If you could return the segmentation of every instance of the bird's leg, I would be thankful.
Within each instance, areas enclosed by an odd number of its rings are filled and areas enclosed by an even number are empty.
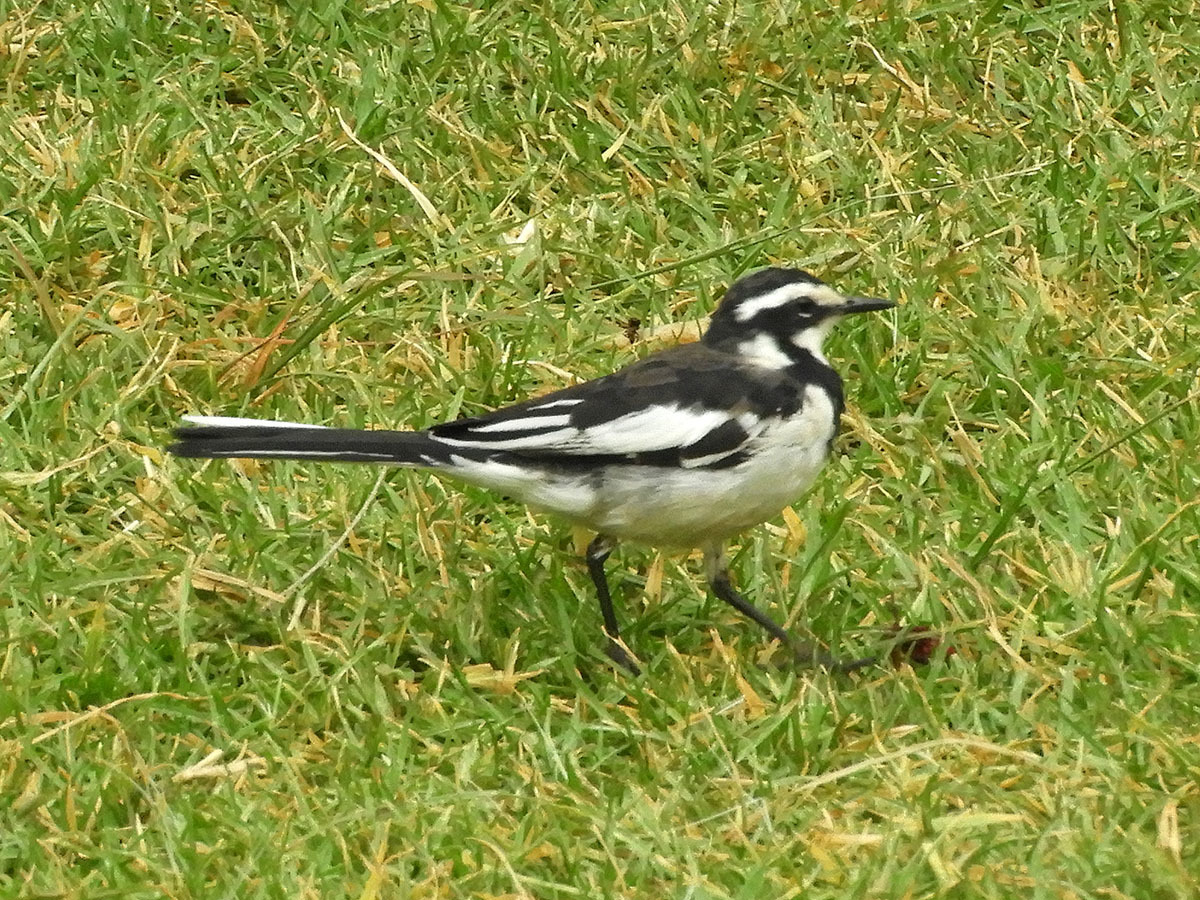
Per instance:
[[[609,589],[604,571],[604,563],[615,547],[615,540],[604,535],[597,535],[588,546],[586,556],[588,570],[598,595],[605,631],[609,638],[606,650],[607,655],[616,663],[636,675],[640,673],[640,669],[620,638],[619,629]]]
[[[850,660],[839,660],[812,642],[797,640],[779,624],[744,598],[733,586],[723,552],[720,548],[706,551],[705,560],[709,583],[715,595],[761,626],[773,637],[791,651],[798,665],[808,667],[817,665],[832,671],[847,672],[875,663],[878,659],[874,656]]]

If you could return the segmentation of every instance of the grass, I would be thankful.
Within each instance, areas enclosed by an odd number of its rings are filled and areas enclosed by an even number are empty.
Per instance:
[[[0,895],[36,897],[927,897],[1142,898],[1194,896],[1200,876],[1200,683],[1196,661],[1200,511],[1200,217],[1200,21],[1195,4],[1074,2],[947,5],[896,3],[449,4],[74,3],[0,2],[0,278],[0,616]],[[894,624],[925,624],[947,634],[954,656],[842,678],[776,669],[758,631],[705,595],[695,562],[624,548],[611,564],[627,638],[647,664],[639,681],[611,671],[599,652],[599,615],[570,531],[502,499],[413,473],[284,464],[199,464],[163,455],[169,428],[186,410],[418,427],[597,375],[670,341],[670,325],[700,323],[732,276],[771,262],[807,267],[844,289],[900,299],[898,314],[849,324],[830,342],[851,398],[838,455],[811,496],[740,543],[734,569],[750,597],[840,648],[866,647]]]

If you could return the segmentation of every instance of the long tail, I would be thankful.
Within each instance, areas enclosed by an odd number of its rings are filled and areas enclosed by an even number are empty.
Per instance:
[[[257,458],[365,462],[434,467],[445,464],[447,451],[421,432],[339,429],[286,422],[227,417],[185,416],[186,425],[175,430],[176,442],[167,449],[177,456],[197,458]]]

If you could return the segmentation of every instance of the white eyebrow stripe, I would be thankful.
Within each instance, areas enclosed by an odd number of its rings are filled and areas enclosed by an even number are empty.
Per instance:
[[[182,417],[183,421],[191,425],[203,427],[252,428],[301,428],[319,430],[324,430],[325,426],[276,420],[270,420],[239,417],[211,416],[189,414]]]
[[[818,284],[816,285],[809,285],[808,297],[821,306],[839,306],[845,303],[847,297],[840,292],[826,284]]]
[[[801,296],[806,285],[796,284],[788,284],[763,294],[750,298],[739,305],[734,309],[735,317],[738,321],[746,321],[764,310],[775,308]]]
[[[734,311],[735,317],[739,322],[745,322],[765,310],[776,308],[794,300],[807,299],[819,306],[836,306],[845,301],[841,293],[827,285],[804,282],[794,282],[748,299],[737,306]]]

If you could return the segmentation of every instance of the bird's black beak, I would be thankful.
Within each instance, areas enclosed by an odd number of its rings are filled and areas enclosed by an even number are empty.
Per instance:
[[[851,296],[846,298],[843,304],[838,310],[838,314],[843,315],[888,309],[897,306],[896,302],[887,299]]]

